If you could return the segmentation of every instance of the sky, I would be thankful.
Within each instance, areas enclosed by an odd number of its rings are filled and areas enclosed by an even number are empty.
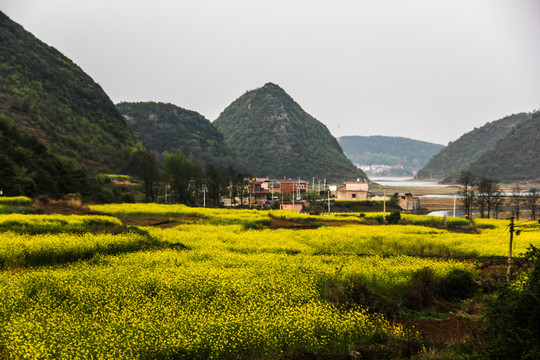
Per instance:
[[[278,84],[308,113],[326,125],[334,136],[359,135],[401,136],[445,145],[475,128],[508,115],[540,109],[540,0],[191,0],[1,0],[0,10],[44,42],[54,47],[77,64],[98,83],[115,103],[123,101],[154,101],[171,103],[200,113],[212,122],[232,102],[247,91],[261,87],[268,82]]]

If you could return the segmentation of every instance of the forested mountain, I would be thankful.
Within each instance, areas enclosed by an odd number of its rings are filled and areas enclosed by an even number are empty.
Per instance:
[[[462,171],[467,170],[478,176],[487,176],[499,180],[515,180],[530,179],[535,176],[532,169],[527,169],[531,157],[527,152],[532,151],[538,152],[539,146],[537,131],[530,134],[524,134],[523,131],[533,131],[540,120],[537,113],[518,113],[492,122],[465,134],[455,141],[450,143],[429,161],[417,174],[417,178],[421,179],[430,178],[441,179],[445,182],[454,182]],[[517,133],[523,138],[515,138]]]
[[[56,154],[69,157],[92,170],[107,171],[118,171],[123,168],[131,148],[135,143],[133,135],[112,102],[102,89],[81,69],[57,50],[45,44],[0,12],[0,114],[26,132],[33,135],[49,147]]]
[[[12,196],[17,195],[24,195],[47,194],[54,197],[73,192],[83,192],[87,185],[85,171],[77,166],[72,160],[58,157],[48,152],[46,146],[34,137],[25,133],[7,120],[4,115],[0,114],[0,189],[4,195]]]
[[[244,162],[248,170],[256,176],[284,177],[309,179],[313,177],[335,181],[343,181],[364,178],[365,174],[354,166],[345,156],[337,141],[324,125],[304,111],[285,91],[275,84],[268,83],[261,88],[247,92],[226,108],[213,124],[223,133],[228,144]]]
[[[338,140],[346,156],[355,164],[364,165],[378,164],[390,166],[402,166],[401,175],[411,174],[424,166],[431,157],[440,151],[444,147],[442,145],[400,137],[376,136],[343,136]]]
[[[224,167],[235,162],[234,155],[226,143],[221,133],[213,126],[211,122],[195,111],[187,110],[171,104],[151,102],[141,102],[133,103],[123,102],[117,104],[117,108],[125,119],[137,140],[142,142],[147,148],[160,154],[173,153],[180,149],[187,159],[202,166],[208,163]]]
[[[483,177],[495,179],[505,182],[511,182],[523,180],[531,180],[536,181],[540,180],[540,111],[530,115],[532,116],[528,119],[517,123],[504,138],[500,139],[490,150],[486,152],[477,160],[469,166],[469,171],[479,177]]]

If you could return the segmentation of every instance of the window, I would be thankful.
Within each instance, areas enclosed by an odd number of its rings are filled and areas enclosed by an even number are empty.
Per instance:
[[[352,196],[353,199],[355,199],[357,194],[355,193],[353,193]]]

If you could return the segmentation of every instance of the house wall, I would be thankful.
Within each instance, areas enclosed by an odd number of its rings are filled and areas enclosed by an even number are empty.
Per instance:
[[[280,210],[292,210],[298,212],[299,214],[302,210],[303,203],[299,202],[295,202],[294,205],[294,207],[292,203],[281,203],[280,206]]]
[[[297,192],[297,183],[282,182],[281,184],[280,182],[280,191],[283,193],[290,194],[294,191],[295,192]],[[301,182],[299,187],[300,193],[306,193],[307,183],[305,182]]]
[[[344,184],[347,191],[363,191],[367,192],[368,190],[368,183],[360,182],[348,182]]]
[[[405,197],[400,196],[399,198],[398,196],[398,203],[401,208],[408,211],[416,210],[420,208],[420,202],[418,198],[417,197],[409,196],[403,196]]]
[[[342,190],[337,192],[336,200],[348,200],[352,201],[356,200],[360,201],[361,200],[367,200],[368,198],[368,192],[366,191],[354,191]]]

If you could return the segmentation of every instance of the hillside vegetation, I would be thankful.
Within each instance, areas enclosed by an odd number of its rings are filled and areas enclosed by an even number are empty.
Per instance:
[[[45,44],[0,12],[0,113],[21,129],[37,138],[52,149],[54,153],[71,158],[90,169],[119,171],[126,162],[130,147],[135,144],[134,137],[112,102],[102,89],[84,71],[55,49]]]
[[[304,111],[285,91],[275,84],[268,83],[261,88],[247,92],[226,108],[213,123],[223,134],[228,144],[244,162],[248,170],[256,176],[268,176],[278,178],[288,177],[293,178],[326,178],[332,181],[343,181],[366,177],[364,173],[358,169],[347,159],[337,141],[323,124]]]
[[[485,153],[477,160],[470,165],[469,170],[478,177],[484,177],[496,179],[500,181],[509,182],[521,180],[540,180],[540,158],[539,154],[540,146],[540,111],[531,115],[530,119],[517,123],[506,136],[498,141],[495,146]]]
[[[211,122],[197,112],[184,109],[171,104],[151,102],[143,102],[133,103],[123,102],[116,106],[125,119],[137,140],[142,142],[147,148],[160,154],[173,153],[180,149],[187,159],[202,166],[209,163],[215,165],[225,167],[234,161],[233,153],[226,144],[222,134],[213,126]]]
[[[430,178],[441,179],[446,182],[454,181],[461,171],[468,170],[475,174],[481,175],[477,168],[481,161],[485,163],[481,166],[485,169],[496,167],[496,163],[492,162],[496,158],[508,156],[505,154],[486,155],[492,151],[500,151],[495,149],[498,143],[513,133],[520,125],[530,121],[538,121],[533,119],[533,115],[528,113],[519,113],[496,121],[490,122],[465,134],[455,141],[451,142],[429,161],[417,174],[417,178],[422,179]],[[503,151],[509,151],[515,155],[514,164],[526,164],[520,154],[522,150],[535,147],[534,143],[527,143],[526,138],[512,144]],[[500,168],[496,173],[490,170],[482,170],[483,174],[491,173],[495,179],[524,179],[530,175],[525,172],[516,172],[507,168]]]
[[[343,149],[344,153],[353,163],[363,165],[379,164],[384,165],[393,166],[402,165],[402,174],[411,174],[424,166],[430,158],[442,149],[443,145],[400,137],[376,136],[344,136],[339,139],[339,143]]]
[[[48,152],[46,147],[34,137],[24,133],[6,120],[4,115],[0,115],[0,164],[0,189],[3,195],[9,196],[22,194],[26,195],[47,194],[54,197],[71,192],[82,192],[86,185],[86,173],[71,160],[58,157]]]

